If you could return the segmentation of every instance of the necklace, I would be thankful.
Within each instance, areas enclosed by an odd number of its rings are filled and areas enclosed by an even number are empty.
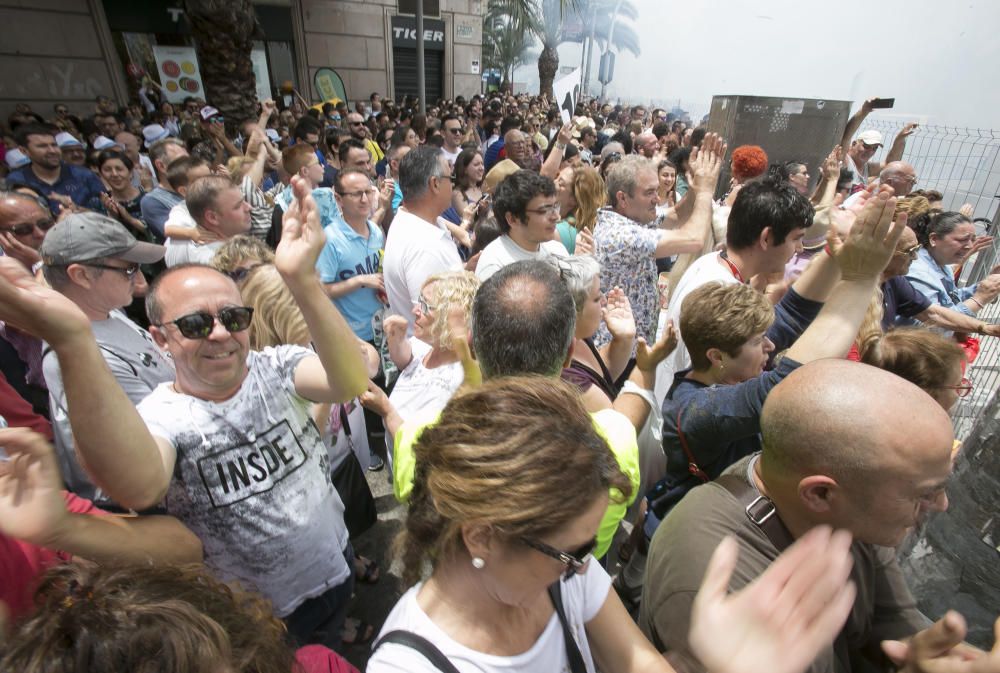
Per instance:
[[[744,285],[747,282],[740,271],[728,258],[725,251],[721,251],[720,254],[720,258],[729,268],[734,278]]]

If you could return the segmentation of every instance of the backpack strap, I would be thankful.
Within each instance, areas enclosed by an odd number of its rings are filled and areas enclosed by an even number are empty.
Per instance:
[[[436,668],[443,673],[460,673],[457,669],[439,649],[428,640],[412,632],[404,630],[393,630],[380,638],[372,647],[372,654],[384,643],[392,643],[411,648],[419,653]]]
[[[566,651],[571,673],[586,673],[586,667],[578,645],[572,634],[564,608],[561,593],[561,581],[557,581],[548,587],[548,592],[553,604],[562,627]]]

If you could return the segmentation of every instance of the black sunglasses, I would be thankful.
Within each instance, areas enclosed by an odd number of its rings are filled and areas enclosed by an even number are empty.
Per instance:
[[[597,539],[595,538],[579,548],[570,552],[564,552],[541,542],[527,538],[520,538],[524,544],[566,565],[567,569],[561,577],[564,581],[569,579],[588,563],[593,552],[597,545]]]
[[[55,225],[54,219],[46,219],[31,223],[24,223],[8,228],[1,230],[19,236],[26,236],[32,234],[36,227],[41,231],[46,232]]]
[[[89,266],[93,268],[97,268],[119,272],[123,274],[128,278],[132,278],[139,270],[139,264],[135,263],[131,263],[125,267],[121,267],[101,264],[85,263],[81,263],[85,266]]]
[[[174,324],[183,336],[189,339],[205,339],[210,335],[218,319],[219,323],[230,333],[236,333],[246,330],[250,325],[254,309],[249,307],[227,307],[220,310],[216,316],[206,312],[198,312],[186,315],[167,323],[161,323],[156,327],[163,327],[167,324]]]

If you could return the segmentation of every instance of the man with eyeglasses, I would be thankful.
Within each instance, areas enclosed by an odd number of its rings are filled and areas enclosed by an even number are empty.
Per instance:
[[[461,146],[464,134],[461,120],[457,115],[451,114],[447,114],[442,120],[441,128],[444,142],[441,151],[442,155],[448,160],[449,165],[453,167],[458,156],[462,150]]]
[[[371,165],[373,166],[379,162],[384,158],[384,153],[375,141],[370,138],[368,130],[364,123],[364,117],[359,113],[353,112],[347,115],[347,126],[351,137],[363,143],[370,156]]]
[[[208,266],[196,265],[170,269],[155,280],[146,299],[153,339],[175,360],[176,381],[160,385],[136,409],[110,375],[94,341],[88,317],[69,299],[37,284],[16,265],[0,258],[0,316],[49,342],[59,360],[77,448],[95,482],[123,506],[143,510],[161,503],[203,541],[206,565],[221,581],[236,581],[263,594],[298,643],[321,641],[336,650],[345,611],[352,592],[351,551],[343,518],[344,507],[331,482],[327,450],[310,413],[314,403],[343,403],[366,391],[367,370],[359,348],[344,346],[355,341],[351,330],[324,293],[314,271],[324,240],[316,206],[304,181],[296,176],[291,182],[297,198],[285,215],[285,229],[273,261],[300,310],[311,335],[313,350],[291,345],[251,352],[247,332],[252,315],[233,280]]]
[[[165,247],[138,241],[117,221],[95,213],[82,213],[69,216],[49,231],[40,250],[45,278],[52,288],[72,301],[90,320],[91,330],[100,352],[112,374],[133,405],[137,405],[159,385],[175,379],[174,363],[156,346],[148,332],[133,322],[120,309],[131,304],[137,285],[145,283],[138,265],[158,262],[164,257]],[[118,508],[102,490],[95,486],[77,459],[59,361],[52,350],[46,350],[43,359],[43,371],[48,388],[54,441],[61,472],[69,490],[106,508]]]
[[[560,216],[560,207],[557,199],[555,183],[551,179],[527,170],[520,170],[505,178],[496,188],[493,199],[493,210],[501,235],[484,248],[476,267],[476,276],[484,281],[505,266],[521,260],[540,260],[550,256],[568,257],[569,253],[560,241],[553,239]]]
[[[935,327],[958,332],[1000,337],[1000,324],[989,324],[977,318],[937,304],[915,289],[906,276],[921,247],[913,230],[907,227],[897,245],[896,250],[882,274],[881,288],[883,299],[882,329],[888,330],[897,325],[913,325],[918,321],[928,327]]]
[[[917,182],[917,178],[914,167],[909,163],[902,161],[893,161],[886,164],[880,172],[875,184],[883,184],[891,186],[898,199],[910,194]],[[843,204],[845,208],[850,207],[863,195],[858,191],[846,198]]]
[[[407,153],[400,162],[399,183],[403,196],[403,201],[393,220],[386,239],[383,263],[384,282],[391,313],[406,317],[408,322],[408,334],[412,334],[414,318],[412,309],[427,278],[438,273],[461,268],[462,264],[457,248],[449,232],[437,224],[439,216],[452,204],[453,177],[450,166],[437,148],[424,146]]]

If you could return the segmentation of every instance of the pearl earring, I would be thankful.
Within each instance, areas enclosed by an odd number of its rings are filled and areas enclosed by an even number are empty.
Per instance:
[[[471,562],[474,568],[480,570],[484,568],[486,564],[483,558],[477,557],[473,557]]]

